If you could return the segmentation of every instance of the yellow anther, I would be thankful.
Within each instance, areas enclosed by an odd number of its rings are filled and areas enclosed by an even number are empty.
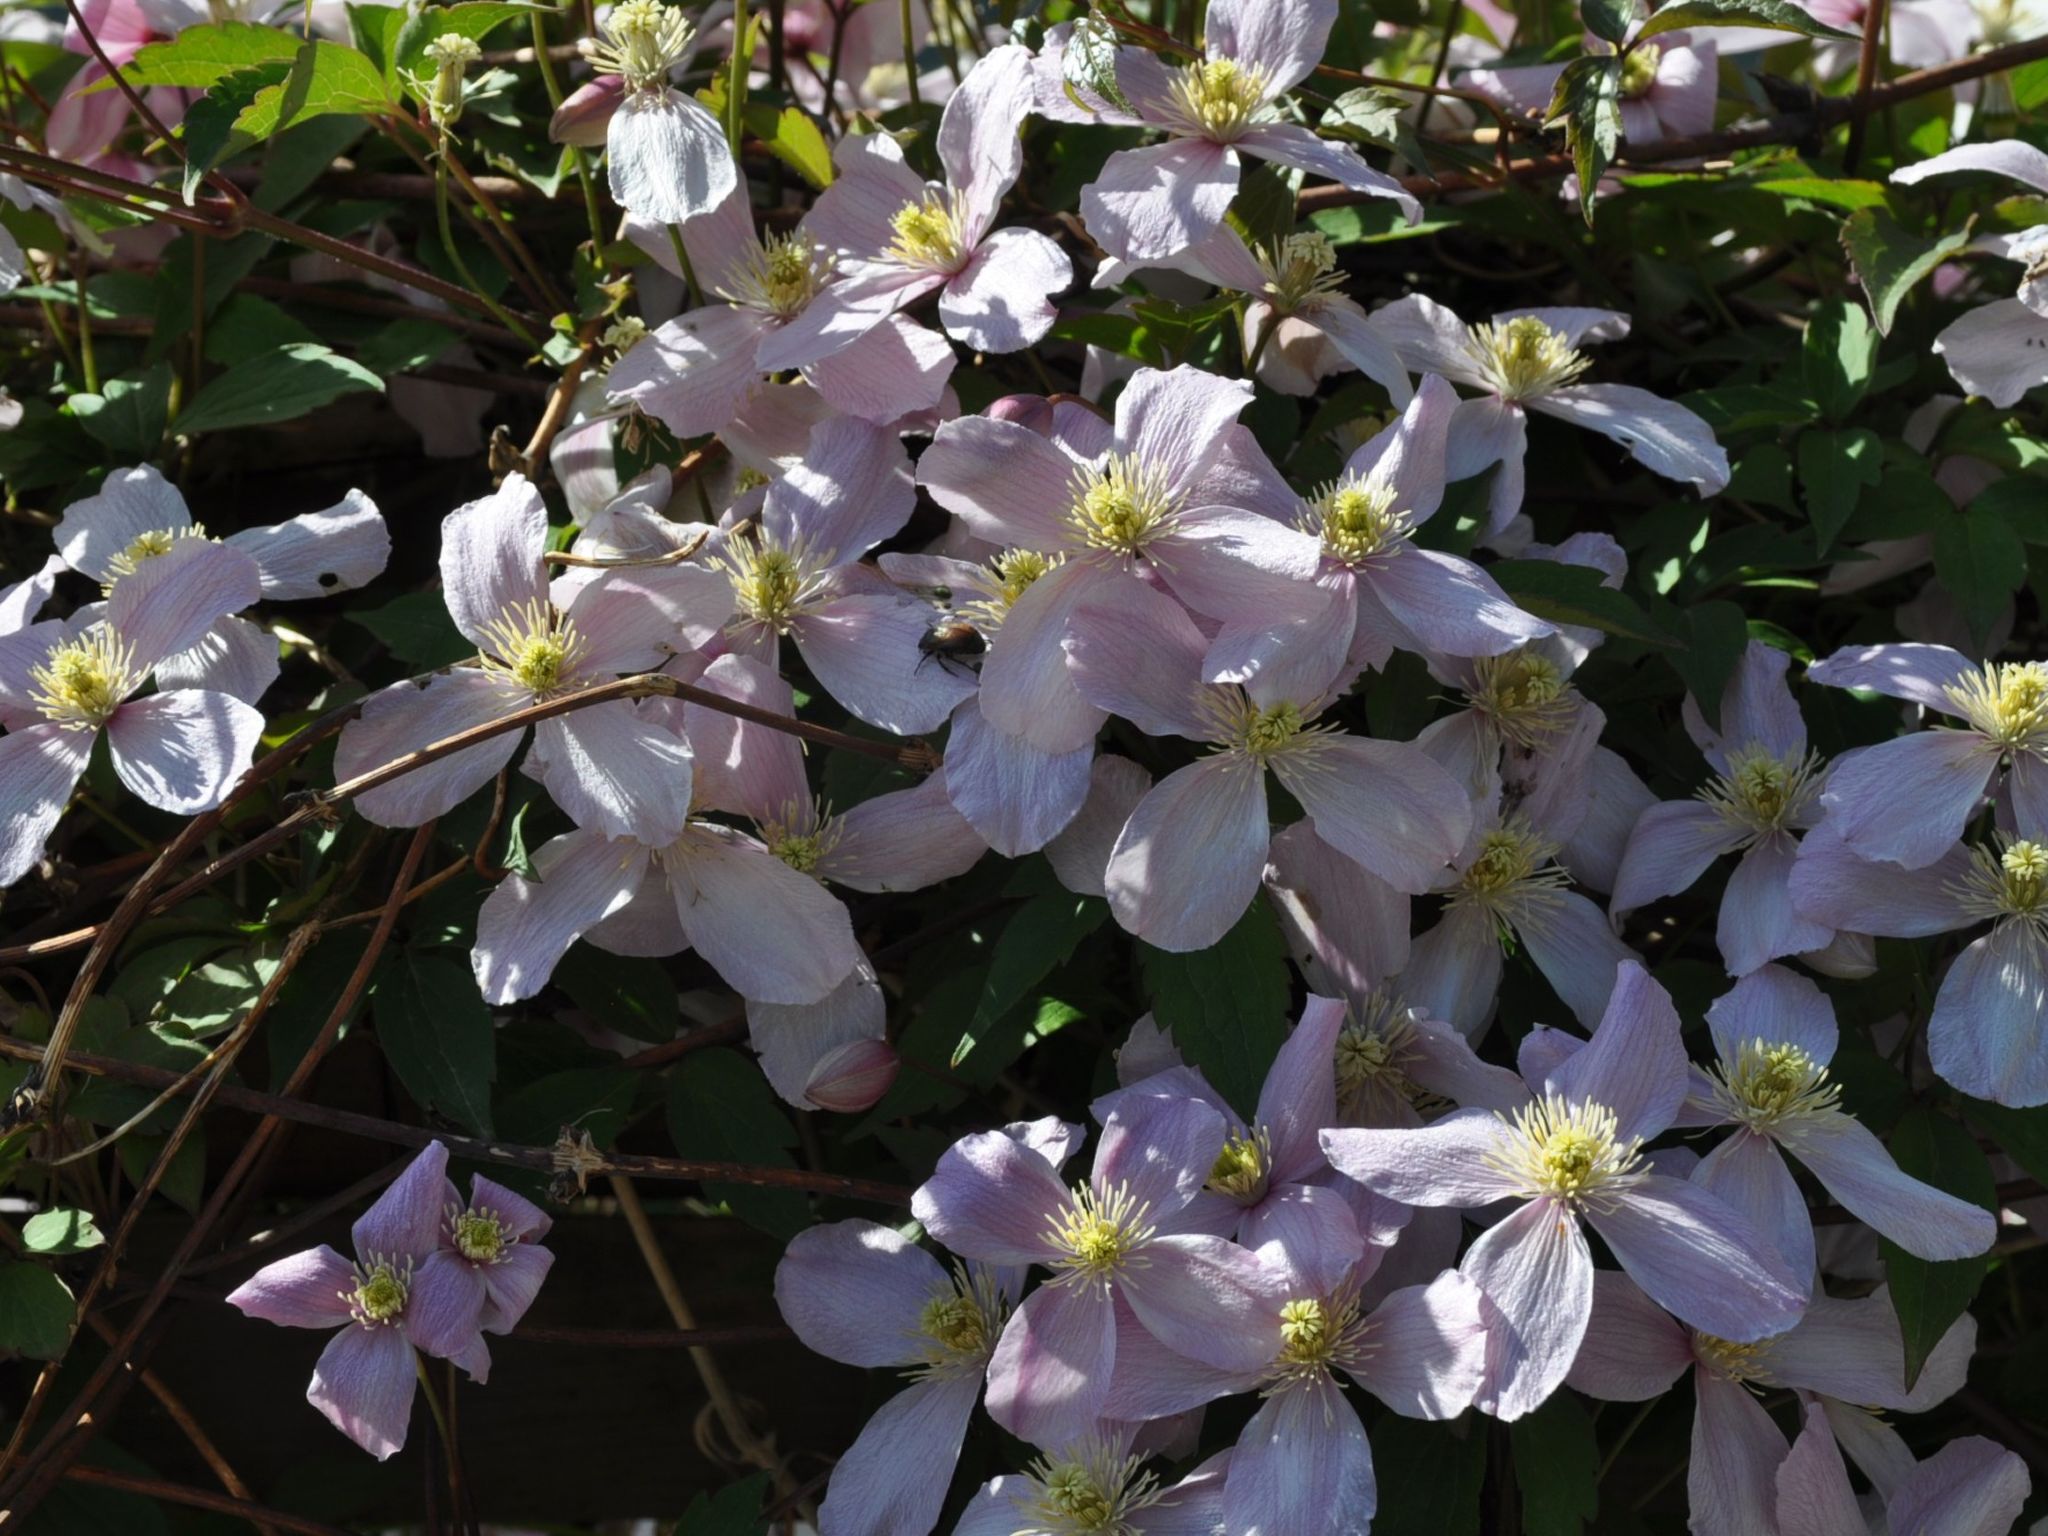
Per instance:
[[[1488,386],[1503,399],[1520,400],[1550,392],[1574,381],[1588,366],[1588,360],[1557,331],[1535,316],[1520,316],[1504,322],[1493,322],[1471,327],[1468,351]]]

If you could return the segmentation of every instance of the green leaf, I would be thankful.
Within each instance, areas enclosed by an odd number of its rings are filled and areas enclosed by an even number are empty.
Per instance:
[[[1996,1140],[2000,1148],[2032,1178],[2048,1184],[2048,1108],[2019,1110],[1975,1100],[1965,1100],[1967,1117]]]
[[[25,1223],[21,1234],[24,1245],[29,1251],[53,1255],[73,1254],[103,1245],[105,1240],[90,1212],[76,1209],[54,1209],[38,1213]]]
[[[1074,22],[1061,56],[1063,86],[1068,96],[1081,108],[1092,112],[1094,108],[1080,93],[1085,90],[1124,113],[1134,113],[1135,109],[1121,90],[1117,76],[1116,57],[1119,40],[1116,30],[1098,16],[1089,13]]]
[[[318,343],[289,343],[242,363],[202,388],[176,422],[177,432],[187,435],[255,425],[270,425],[296,419],[348,393],[383,390],[383,382],[371,371]]]
[[[1361,138],[1376,144],[1392,146],[1401,132],[1403,116],[1412,98],[1378,87],[1358,87],[1341,93],[1324,112],[1320,125],[1323,135]]]
[[[1997,481],[1978,494],[1969,504],[1968,512],[1993,517],[2004,522],[2024,543],[2037,545],[2048,544],[2048,485],[2038,478],[2012,476]]]
[[[757,1473],[714,1494],[698,1493],[673,1529],[672,1536],[758,1536],[763,1529],[761,1511],[769,1483],[768,1473]]]
[[[1930,1354],[1975,1296],[1990,1264],[1985,1256],[1952,1261],[1927,1261],[1908,1254],[1886,1239],[1880,1238],[1892,1302],[1904,1337],[1904,1381],[1910,1391]],[[1906,1112],[1889,1139],[1889,1149],[1902,1171],[1937,1188],[1995,1212],[1995,1183],[1988,1161],[1970,1132],[1955,1120],[1922,1106]]]
[[[1575,1393],[1560,1390],[1534,1413],[1514,1421],[1510,1428],[1511,1449],[1522,1502],[1522,1530],[1526,1536],[1577,1536],[1598,1513],[1599,1449],[1591,1420]]]
[[[408,593],[374,610],[352,612],[349,617],[390,649],[396,659],[416,669],[444,667],[476,655],[476,646],[459,632],[438,594]]]
[[[1973,506],[1936,528],[1933,550],[1936,574],[1955,602],[1977,641],[1982,644],[2027,576],[2026,549],[2019,536],[2004,518]]]
[[[755,1063],[731,1049],[713,1048],[690,1053],[670,1073],[667,1120],[672,1140],[680,1156],[779,1168],[795,1166],[789,1149],[798,1143],[796,1131]],[[708,1184],[705,1193],[730,1205],[736,1215],[761,1229],[787,1239],[811,1223],[806,1202],[799,1192],[751,1185]]]
[[[393,51],[398,72],[430,77],[434,70],[424,55],[427,47],[440,36],[456,35],[477,43],[504,23],[529,18],[535,14],[552,15],[555,8],[506,0],[476,0],[472,3],[425,7],[407,19],[399,33]]]
[[[772,104],[749,102],[743,115],[747,133],[758,140],[775,156],[790,166],[814,188],[823,189],[833,182],[835,171],[830,146],[814,119],[797,107],[786,107],[778,111]]]
[[[636,1040],[659,1042],[674,1039],[681,1019],[677,989],[664,966],[655,959],[608,954],[589,944],[574,945],[554,969],[553,980],[585,1014]]]
[[[1806,10],[1785,0],[1680,0],[1657,10],[1639,31],[1638,41],[1676,30],[1720,26],[1760,27],[1796,33],[1810,37],[1852,38],[1856,35],[1823,23]]]
[[[170,41],[145,45],[122,70],[127,82],[138,87],[169,86],[207,89],[226,76],[267,63],[292,60],[300,51],[300,41],[282,29],[236,21],[187,27]],[[114,87],[111,78],[91,85],[90,92]]]
[[[1678,402],[1702,417],[1722,437],[1759,428],[1803,424],[1815,419],[1816,404],[1779,385],[1732,385],[1686,393]]]
[[[1829,421],[1844,421],[1862,399],[1875,368],[1880,338],[1863,308],[1839,297],[1821,302],[1807,328],[1803,349],[1803,374],[1807,390]]]
[[[1841,242],[1869,303],[1877,330],[1888,335],[1906,294],[1970,241],[1974,220],[1966,221],[1963,227],[1931,240],[1906,233],[1882,208],[1870,207],[1853,212],[1843,225]]]
[[[1749,642],[1748,624],[1743,609],[1734,602],[1717,600],[1688,606],[1680,611],[1689,631],[1689,642],[1668,652],[1666,657],[1684,682],[1709,727],[1719,731],[1721,700]]]
[[[371,1004],[378,1043],[401,1084],[418,1105],[443,1115],[478,1135],[493,1136],[490,1087],[496,1073],[496,1041],[490,1013],[466,964],[442,956],[408,954],[377,985]]]
[[[1592,568],[1554,561],[1525,559],[1496,562],[1485,568],[1524,611],[1549,621],[1599,629],[1607,633],[1658,646],[1671,646],[1678,642],[1659,630],[1636,602],[1618,590],[1603,585],[1603,573]]]
[[[1374,1536],[1479,1536],[1481,1494],[1487,1467],[1485,1423],[1470,1416],[1449,1425],[1390,1416],[1375,1422],[1371,1436],[1374,1461],[1381,1469],[1399,1468],[1398,1476],[1383,1476],[1379,1486],[1380,1503],[1372,1525]]]
[[[1629,28],[1636,16],[1635,0],[1581,0],[1579,9],[1587,30],[1595,36],[1618,47],[1626,40]]]
[[[1582,214],[1591,225],[1598,181],[1613,161],[1621,138],[1621,58],[1615,54],[1581,57],[1568,64],[1556,83],[1546,116],[1547,126],[1563,122],[1579,182]]]
[[[262,89],[234,121],[234,130],[258,141],[298,122],[323,115],[378,114],[393,106],[383,74],[367,56],[343,44],[310,39],[301,47],[285,80]]]
[[[196,1214],[204,1194],[205,1158],[204,1138],[192,1135],[180,1145],[157,1188],[160,1196],[187,1213]],[[117,1155],[124,1173],[132,1183],[139,1184],[149,1173],[163,1150],[165,1138],[161,1136],[143,1136],[130,1133],[117,1143]]]
[[[273,62],[225,75],[189,107],[180,127],[185,156],[182,178],[183,201],[190,206],[208,171],[257,140],[236,128],[237,121],[262,91],[283,81],[289,74],[289,65]]]
[[[88,434],[124,460],[150,457],[160,445],[167,422],[173,370],[166,364],[160,364],[138,375],[107,379],[99,394],[78,393],[69,397],[66,407]]]
[[[1284,943],[1277,922],[1261,897],[1223,938],[1208,949],[1184,953],[1165,952],[1140,943],[1138,950],[1144,987],[1157,1023],[1170,1032],[1185,1061],[1201,1070],[1218,1092],[1242,1114],[1250,1116],[1274,1057],[1287,1035],[1292,982]]]
[[[63,1353],[69,1338],[75,1310],[72,1293],[58,1277],[35,1263],[10,1262],[0,1266],[0,1348],[35,1359],[54,1360]]]
[[[247,294],[232,295],[204,331],[204,353],[207,360],[226,369],[271,351],[287,341],[318,343],[313,331],[270,300]]]
[[[955,1047],[949,1065],[956,1069],[970,1055],[982,1037],[1035,987],[1070,958],[1081,941],[1100,926],[1108,916],[1108,906],[1103,900],[1064,893],[1034,897],[1011,916],[993,947],[989,968],[972,1019]]]
[[[1798,474],[1808,513],[1814,527],[1817,552],[1825,554],[1857,507],[1864,490],[1879,483],[1883,470],[1883,444],[1874,432],[1866,428],[1842,429],[1813,428],[1801,433],[1796,445]]]
[[[529,850],[524,821],[535,802],[529,801],[513,812],[507,825],[505,847],[500,861],[503,867],[512,873],[537,882],[540,877]]]

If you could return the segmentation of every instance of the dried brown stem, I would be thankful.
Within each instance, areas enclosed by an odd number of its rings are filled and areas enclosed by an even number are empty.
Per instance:
[[[260,1529],[269,1528],[305,1536],[355,1536],[350,1531],[318,1521],[269,1508],[248,1500],[96,1466],[74,1465],[63,1473],[64,1480],[114,1489],[193,1508],[242,1518]]]

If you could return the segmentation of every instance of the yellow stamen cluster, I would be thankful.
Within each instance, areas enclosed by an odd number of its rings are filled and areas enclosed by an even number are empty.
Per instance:
[[[1265,80],[1261,73],[1227,58],[1187,64],[1177,75],[1172,86],[1173,104],[1191,132],[1226,143],[1271,114],[1265,103]]]
[[[1738,1343],[1696,1331],[1692,1336],[1692,1349],[1697,1362],[1712,1374],[1737,1383],[1770,1383],[1768,1359],[1774,1340],[1769,1339],[1748,1343]]]
[[[806,231],[799,229],[784,235],[764,234],[759,248],[732,278],[732,287],[717,290],[728,301],[786,319],[799,313],[822,290],[836,263],[832,254],[819,246]]]
[[[572,622],[543,599],[535,599],[508,607],[484,629],[484,666],[542,700],[570,686],[589,647]]]
[[[1632,49],[1623,60],[1619,85],[1620,95],[1625,99],[1636,99],[1647,93],[1656,82],[1662,51],[1657,44],[1642,43]]]
[[[799,873],[816,876],[819,865],[840,843],[844,825],[831,816],[829,807],[819,808],[805,802],[787,805],[778,818],[761,824],[761,835],[770,852]]]
[[[1295,1297],[1283,1305],[1280,1314],[1281,1348],[1270,1369],[1266,1389],[1270,1394],[1326,1376],[1333,1369],[1353,1370],[1362,1365],[1370,1350],[1367,1340],[1370,1329],[1355,1289],[1348,1289],[1331,1298]]]
[[[1384,1111],[1403,1103],[1420,1106],[1434,1098],[1409,1078],[1408,1065],[1420,1056],[1415,1044],[1415,1013],[1384,992],[1376,989],[1341,1029],[1334,1050],[1337,1100],[1340,1112],[1347,1121],[1356,1121],[1375,1105]]]
[[[1530,920],[1535,910],[1551,901],[1569,882],[1568,874],[1555,861],[1558,844],[1537,834],[1523,818],[1515,816],[1481,835],[1477,853],[1462,872],[1448,899],[1452,905],[1476,908],[1494,919],[1503,946],[1513,941],[1513,922]]]
[[[1264,761],[1286,748],[1303,732],[1305,725],[1300,709],[1289,701],[1248,711],[1235,745],[1249,756]]]
[[[599,73],[618,74],[629,92],[657,92],[667,88],[669,69],[687,53],[695,30],[679,9],[653,0],[621,0],[601,25],[602,40],[583,44],[584,52]]]
[[[1018,1512],[1028,1523],[1020,1527],[1017,1536],[1135,1536],[1140,1529],[1133,1518],[1158,1501],[1163,1491],[1153,1473],[1140,1473],[1141,1458],[1120,1456],[1112,1447],[1096,1442],[1072,1448],[1057,1459],[1041,1459],[1030,1468],[1034,1487],[1016,1500]]]
[[[496,1264],[511,1245],[503,1223],[498,1216],[488,1211],[471,1209],[453,1213],[450,1222],[452,1244],[463,1257],[473,1263]]]
[[[2006,663],[1985,663],[1982,669],[1943,689],[1958,715],[1980,734],[2007,751],[2048,751],[2048,662]]]
[[[1073,1191],[1067,1204],[1052,1216],[1044,1236],[1048,1245],[1066,1255],[1056,1263],[1061,1272],[1052,1283],[1070,1282],[1105,1286],[1128,1264],[1143,1261],[1136,1255],[1153,1237],[1156,1229],[1148,1219],[1149,1203],[1135,1200],[1126,1185],[1119,1183],[1101,1191],[1084,1184]]]
[[[97,730],[111,717],[141,680],[134,672],[133,653],[106,624],[95,624],[71,641],[52,647],[44,664],[31,668],[28,676],[35,687],[30,700],[47,720],[75,730]]]
[[[1330,240],[1319,232],[1310,231],[1289,235],[1270,250],[1255,250],[1256,259],[1266,276],[1265,292],[1276,309],[1283,313],[1294,313],[1341,287],[1343,278],[1336,274],[1336,253]]]
[[[978,583],[985,596],[962,605],[961,612],[983,631],[998,629],[1013,606],[1037,581],[1065,562],[1063,554],[1046,554],[1023,547],[1002,551],[989,562],[989,576]]]
[[[1397,488],[1376,478],[1360,479],[1348,477],[1321,488],[1305,506],[1298,522],[1304,531],[1320,537],[1325,557],[1350,567],[1359,566],[1377,555],[1398,548],[1413,529],[1413,513],[1398,503]]]
[[[1270,1134],[1262,1127],[1232,1135],[1227,1139],[1216,1160],[1206,1184],[1207,1189],[1243,1204],[1253,1203],[1265,1193],[1271,1168]]]
[[[409,1298],[413,1275],[411,1261],[370,1254],[354,1267],[357,1283],[353,1290],[339,1294],[356,1322],[365,1326],[387,1326],[402,1317]]]
[[[1083,544],[1125,556],[1137,554],[1155,538],[1168,530],[1178,509],[1176,499],[1161,475],[1132,456],[1111,456],[1099,470],[1084,469],[1075,477],[1068,519]]]
[[[759,622],[785,632],[815,589],[816,580],[830,564],[830,556],[815,554],[800,540],[786,547],[765,537],[732,541],[725,553],[710,560],[710,566],[727,574],[743,621]]]
[[[1517,1192],[1529,1198],[1551,1197],[1572,1204],[1599,1200],[1603,1194],[1634,1180],[1640,1163],[1640,1138],[1622,1140],[1614,1112],[1599,1104],[1569,1102],[1551,1094],[1524,1106],[1513,1118],[1497,1116],[1511,1133],[1504,1147],[1488,1154],[1487,1163],[1512,1181]]]
[[[1506,741],[1529,750],[1568,727],[1576,711],[1577,697],[1558,665],[1538,651],[1526,648],[1499,656],[1476,658],[1472,664],[1473,681],[1465,696],[1472,707],[1481,712]]]
[[[1697,796],[1729,822],[1760,836],[1792,826],[1810,809],[1819,792],[1822,761],[1816,752],[1792,753],[1776,758],[1758,745],[1729,753],[1727,770],[1702,789]]]
[[[894,260],[906,266],[950,274],[958,272],[967,260],[966,237],[959,195],[929,192],[921,200],[907,203],[892,217],[891,227],[895,237],[888,253]]]
[[[2024,920],[2048,932],[2048,848],[2027,839],[2010,839],[2001,835],[1997,846],[1972,848],[1970,869],[1953,892],[1967,913],[1976,918]]]
[[[956,1262],[950,1283],[927,1300],[919,1315],[916,1343],[924,1362],[918,1374],[949,1374],[969,1370],[979,1373],[1002,1329],[1008,1308],[993,1277],[984,1270],[973,1275]]]
[[[111,591],[113,582],[133,573],[143,564],[170,552],[181,539],[206,537],[204,527],[195,524],[184,527],[146,531],[135,538],[127,547],[108,562],[109,579],[105,589]]]
[[[1756,1037],[1742,1044],[1734,1061],[1715,1065],[1717,1105],[1734,1121],[1759,1131],[1834,1109],[1840,1097],[1840,1087],[1830,1081],[1828,1071],[1802,1048],[1786,1042],[1772,1043]]]
[[[1557,331],[1535,316],[1520,316],[1504,322],[1491,322],[1471,327],[1467,349],[1488,387],[1503,399],[1514,401],[1541,395],[1571,383],[1589,366],[1588,360]]]

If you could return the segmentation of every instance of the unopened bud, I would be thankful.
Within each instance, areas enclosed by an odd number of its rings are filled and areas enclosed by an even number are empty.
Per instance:
[[[468,37],[450,33],[434,38],[424,49],[425,57],[435,65],[435,74],[428,93],[428,112],[433,122],[442,129],[452,126],[461,116],[464,98],[464,75],[468,66],[480,60],[482,55],[479,45]]]
[[[605,146],[609,123],[625,96],[624,79],[616,73],[596,76],[566,96],[551,118],[549,136],[552,142],[588,148]]]
[[[900,1064],[896,1051],[884,1040],[860,1040],[845,1044],[828,1053],[816,1064],[805,1087],[805,1098],[820,1108],[837,1113],[856,1113],[870,1108],[882,1098],[896,1078]]]
[[[1018,394],[1003,397],[993,402],[987,409],[986,414],[990,419],[1015,423],[1043,436],[1050,436],[1054,427],[1054,405],[1041,396]]]

